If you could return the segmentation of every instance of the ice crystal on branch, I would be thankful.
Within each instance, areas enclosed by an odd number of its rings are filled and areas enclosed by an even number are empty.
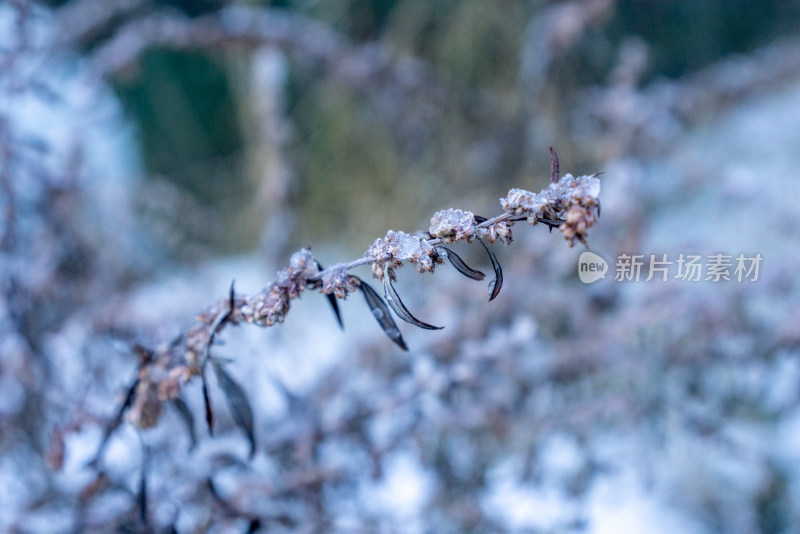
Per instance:
[[[484,239],[493,244],[498,238],[507,245],[511,243],[512,239],[511,226],[512,223],[505,221],[501,221],[485,227],[478,227],[476,230],[475,235],[480,238]]]
[[[435,213],[431,219],[429,231],[430,235],[446,243],[451,243],[455,241],[466,240],[471,241],[475,235],[476,229],[475,230],[476,223],[474,213],[458,209],[446,209]]]
[[[526,190],[517,188],[512,188],[504,198],[500,199],[501,205],[504,210],[513,214],[518,215],[526,212],[537,211],[535,204],[536,194]]]
[[[415,235],[408,234],[402,231],[397,232],[390,230],[384,238],[376,239],[372,246],[368,249],[365,256],[372,259],[372,272],[375,277],[383,280],[385,268],[388,268],[390,273],[404,261],[410,261],[418,266],[419,272],[433,271],[436,262],[432,257],[434,250],[428,241]]]
[[[326,270],[322,275],[321,280],[322,284],[320,292],[328,295],[333,294],[336,298],[345,299],[348,293],[355,292],[358,288],[358,283],[357,279],[348,274],[346,270],[341,267],[336,269]]]
[[[566,174],[537,194],[526,190],[516,188],[510,190],[506,197],[500,199],[501,206],[509,215],[527,215],[528,222],[534,225],[543,222],[551,227],[558,227],[572,247],[577,239],[586,245],[586,231],[596,222],[600,209],[599,197],[600,183],[597,174],[574,177],[570,174]]]

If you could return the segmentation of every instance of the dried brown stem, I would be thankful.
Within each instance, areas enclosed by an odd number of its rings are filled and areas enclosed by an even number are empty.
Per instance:
[[[276,281],[260,292],[252,295],[236,295],[232,287],[228,296],[199,316],[197,325],[181,337],[182,341],[156,350],[153,358],[143,362],[139,370],[135,396],[127,413],[128,419],[142,427],[152,426],[158,422],[162,402],[177,398],[184,383],[196,376],[201,376],[215,340],[226,327],[244,322],[266,327],[283,322],[289,310],[291,300],[299,297],[305,289],[316,289],[327,295],[343,299],[351,292],[364,288],[362,282],[347,273],[350,269],[371,263],[373,275],[385,281],[386,296],[395,311],[406,321],[421,326],[407,311],[391,284],[395,269],[407,261],[415,264],[420,272],[434,270],[444,259],[436,246],[445,243],[477,240],[487,249],[495,270],[492,298],[496,297],[502,283],[502,273],[496,259],[486,243],[493,243],[498,239],[509,245],[512,241],[511,226],[524,218],[533,225],[542,223],[551,228],[557,226],[571,246],[577,240],[586,243],[586,230],[594,224],[599,210],[599,181],[595,175],[575,178],[568,174],[538,193],[513,188],[501,201],[503,212],[488,219],[476,216],[472,212],[452,209],[437,212],[433,217],[428,231],[415,234],[389,231],[384,238],[377,239],[361,258],[322,269],[309,250],[303,249],[292,255],[289,266],[278,272]],[[399,337],[396,325],[391,331]]]

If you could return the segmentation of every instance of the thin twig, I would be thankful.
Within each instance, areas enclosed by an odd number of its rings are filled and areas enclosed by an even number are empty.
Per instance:
[[[388,336],[403,348],[399,331],[379,296],[361,280],[347,273],[350,269],[370,264],[373,276],[384,281],[385,295],[401,318],[418,326],[427,324],[414,319],[391,284],[395,270],[407,261],[415,264],[419,271],[432,271],[445,260],[438,245],[462,241],[481,243],[489,254],[496,276],[490,284],[491,299],[496,297],[502,284],[502,272],[496,258],[487,245],[499,239],[508,245],[512,242],[511,227],[523,218],[533,225],[541,223],[551,229],[557,227],[571,246],[576,241],[586,242],[586,231],[597,221],[600,185],[595,175],[576,177],[566,174],[537,194],[523,189],[513,189],[500,201],[504,211],[488,219],[454,208],[434,213],[429,230],[413,234],[391,231],[374,242],[360,258],[321,269],[309,250],[304,249],[293,254],[288,266],[277,274],[276,281],[257,294],[236,296],[232,286],[228,296],[199,316],[197,325],[180,338],[181,342],[168,345],[156,352],[156,357],[142,364],[138,374],[144,382],[136,387],[136,396],[128,410],[128,418],[144,428],[157,423],[161,403],[178,397],[184,383],[196,376],[202,376],[213,343],[227,326],[248,323],[267,327],[284,321],[292,302],[310,287],[330,296],[346,298],[347,294],[359,290],[365,293],[369,307]],[[471,269],[465,267],[458,270],[470,278]]]

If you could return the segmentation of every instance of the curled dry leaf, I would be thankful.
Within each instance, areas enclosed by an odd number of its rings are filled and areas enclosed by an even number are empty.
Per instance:
[[[208,429],[210,435],[213,435],[214,419],[214,415],[208,386],[207,381],[204,370],[201,374],[202,384],[202,392],[204,401],[205,411],[205,415]]]
[[[190,439],[190,451],[197,445],[197,439],[193,414],[184,400],[180,397],[177,397],[171,400],[172,403],[182,420],[185,426]]]
[[[447,258],[456,270],[465,276],[474,280],[483,280],[485,276],[483,272],[470,268],[463,260],[463,259],[450,249],[443,246],[435,247],[438,254]]]
[[[404,350],[409,350],[403,339],[400,331],[392,317],[389,309],[386,304],[370,285],[354,276],[358,280],[359,286],[372,313],[388,337],[400,347]]]
[[[98,464],[104,452],[110,437],[121,423],[128,409],[132,406],[140,381],[137,376],[127,390],[125,399],[117,411],[114,418],[106,424],[100,444],[94,458],[90,463],[94,465]]]
[[[386,301],[399,317],[405,321],[413,325],[424,329],[433,330],[443,329],[443,327],[438,327],[419,320],[412,315],[402,302],[392,283],[393,274],[387,265],[384,275],[384,288]]]
[[[489,284],[490,297],[489,301],[494,300],[498,295],[503,283],[503,278],[502,269],[495,255],[484,241],[485,240],[479,238],[478,240],[487,252],[489,256],[495,273],[495,277]]]
[[[343,320],[341,314],[338,304],[337,298],[346,298],[347,292],[338,288],[344,284],[339,284],[336,289],[336,292],[330,292],[326,293],[327,300],[332,309],[340,329],[344,330]],[[324,286],[330,285],[330,281],[323,279],[315,283],[312,287],[322,287],[324,292],[327,288]],[[318,271],[322,272],[324,269],[320,263],[316,262]]]
[[[144,459],[141,470],[138,490],[136,498],[139,515],[139,519],[141,522],[143,532],[151,532],[152,530],[150,523],[148,509],[147,473],[149,465],[149,450],[145,447],[144,455]]]
[[[250,458],[255,454],[256,447],[253,412],[244,390],[227,372],[219,361],[212,359],[212,364],[219,385],[225,395],[230,410],[235,423],[244,431],[250,444]]]
[[[332,309],[340,329],[344,330],[343,320],[341,314],[338,304],[336,296],[332,294],[327,294],[326,297]]]

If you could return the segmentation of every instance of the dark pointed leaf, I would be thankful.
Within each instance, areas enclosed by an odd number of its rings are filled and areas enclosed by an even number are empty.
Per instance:
[[[154,357],[154,352],[135,342],[132,348],[134,353],[139,357],[139,368],[137,371],[137,375],[128,389],[123,403],[117,411],[114,418],[105,425],[103,437],[94,458],[91,460],[90,465],[94,466],[98,465],[106,447],[109,439],[112,434],[121,424],[125,413],[132,404],[140,381],[138,377],[139,373],[143,367],[151,363]]]
[[[496,298],[503,284],[503,276],[501,267],[496,257],[485,242],[482,239],[478,238],[478,240],[483,246],[489,255],[495,274],[495,278],[489,283],[490,297],[489,301],[490,301]]]
[[[190,438],[190,451],[196,446],[197,442],[194,419],[193,414],[185,402],[181,397],[177,397],[171,401],[185,425]]]
[[[486,218],[478,215],[474,215],[474,220],[479,224],[484,222],[488,219]]]
[[[393,285],[388,270],[384,274],[384,287],[386,300],[389,305],[401,319],[411,324],[424,329],[433,330],[443,329],[443,327],[434,326],[416,319],[409,311],[402,302]]]
[[[201,375],[202,381],[202,391],[204,400],[205,410],[205,415],[208,428],[210,435],[213,435],[214,415],[209,392],[207,381],[205,376],[204,367],[203,371]]]
[[[554,228],[558,228],[564,221],[558,219],[554,219],[546,217],[538,217],[537,221],[544,224],[548,226],[550,231]]]
[[[401,348],[407,351],[408,349],[402,337],[401,333],[392,317],[388,307],[374,289],[368,284],[362,280],[356,277],[359,282],[359,286],[372,313],[388,337]]]
[[[125,399],[112,420],[108,422],[104,429],[104,433],[97,451],[90,465],[96,466],[99,462],[107,445],[109,438],[122,422],[125,413],[132,403],[138,386],[140,381],[138,375],[129,387],[127,391]]]
[[[551,183],[557,183],[560,177],[559,166],[559,162],[557,154],[551,145],[549,148],[551,157]]]
[[[469,278],[476,280],[483,280],[485,276],[483,272],[472,269],[465,263],[461,257],[451,250],[443,246],[439,246],[435,248],[448,259],[455,269]]]
[[[326,296],[329,303],[335,315],[337,321],[341,329],[344,330],[343,322],[337,300],[336,296],[332,294],[327,294]]]
[[[225,394],[227,402],[235,423],[244,431],[250,444],[250,457],[254,456],[256,448],[253,413],[245,391],[227,372],[222,365],[217,360],[212,360],[212,364],[220,387]]]
[[[142,526],[145,532],[151,532],[148,514],[147,497],[147,478],[148,454],[145,450],[145,460],[142,465],[140,481],[139,487],[136,498],[140,521],[142,522]]]
[[[341,329],[344,330],[343,322],[338,304],[337,298],[332,294],[327,294],[326,296],[329,303],[335,315],[337,321]],[[323,271],[324,269],[320,263],[315,260],[317,267],[319,271]],[[319,283],[321,287],[321,280]]]

